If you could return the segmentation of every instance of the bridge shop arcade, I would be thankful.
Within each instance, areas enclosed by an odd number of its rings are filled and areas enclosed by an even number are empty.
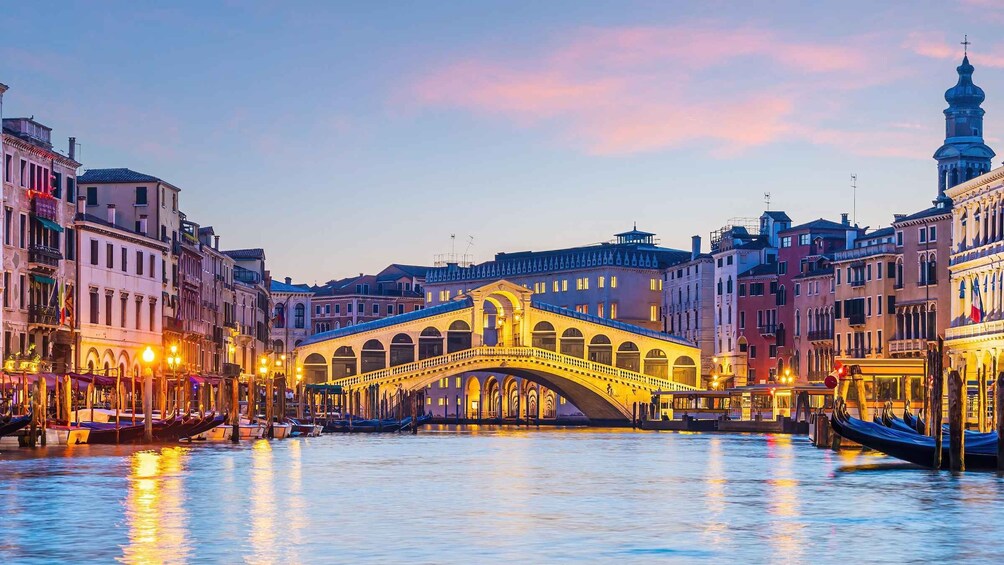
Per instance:
[[[397,399],[412,391],[424,392],[423,412],[452,420],[473,421],[531,421],[572,418],[592,424],[625,424],[647,412],[654,391],[696,390],[700,373],[699,350],[687,341],[659,332],[534,301],[531,290],[502,280],[471,290],[448,303],[367,323],[318,334],[304,341],[297,349],[298,358],[303,360],[306,382],[338,384],[347,392],[349,413],[370,417],[397,414]]]

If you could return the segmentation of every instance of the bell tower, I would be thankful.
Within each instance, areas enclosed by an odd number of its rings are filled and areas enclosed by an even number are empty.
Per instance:
[[[957,84],[945,92],[945,99],[949,105],[944,111],[946,122],[946,136],[944,144],[937,150],[933,157],[937,160],[939,176],[938,187],[938,198],[943,200],[945,190],[988,172],[991,167],[991,161],[995,154],[984,142],[983,133],[983,118],[985,111],[980,107],[985,98],[984,91],[972,82],[974,67],[970,64],[967,51],[969,43],[967,37],[963,44],[966,50],[961,65],[957,67],[958,79]]]

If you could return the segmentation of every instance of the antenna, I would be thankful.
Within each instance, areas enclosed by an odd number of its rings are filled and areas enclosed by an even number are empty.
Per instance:
[[[856,192],[857,174],[851,174],[852,198],[852,213],[853,223],[857,226],[856,215]]]
[[[455,245],[456,235],[452,233],[450,234],[451,244],[451,255],[455,255]]]
[[[467,256],[470,249],[472,247],[474,243],[474,236],[472,235],[468,235],[468,244],[466,249],[465,250],[464,254],[465,258]]]
[[[769,192],[765,192],[764,195],[764,201],[766,205],[766,210],[770,212],[770,207],[771,193]]]

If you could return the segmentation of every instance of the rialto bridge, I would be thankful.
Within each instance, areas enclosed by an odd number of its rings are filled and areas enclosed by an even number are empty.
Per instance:
[[[557,392],[578,407],[593,422],[611,423],[629,421],[637,410],[651,403],[653,392],[696,389],[700,372],[700,351],[688,342],[672,336],[617,321],[579,313],[534,301],[530,290],[507,281],[499,281],[477,288],[449,303],[315,335],[302,342],[295,352],[308,383],[340,384],[358,406],[372,406],[375,400],[393,398],[400,391],[419,390],[445,378],[467,373],[487,371],[519,377]],[[463,399],[464,407],[484,406],[486,400],[482,391],[479,398]]]

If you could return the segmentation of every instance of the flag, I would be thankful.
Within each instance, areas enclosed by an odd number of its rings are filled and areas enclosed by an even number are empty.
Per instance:
[[[61,326],[67,324],[66,314],[65,310],[66,306],[66,287],[65,283],[61,283],[59,291],[59,301],[58,305],[59,309],[59,323]]]
[[[974,279],[971,283],[971,291],[972,297],[970,317],[973,323],[981,323],[983,318],[984,313],[981,292],[979,283]]]

